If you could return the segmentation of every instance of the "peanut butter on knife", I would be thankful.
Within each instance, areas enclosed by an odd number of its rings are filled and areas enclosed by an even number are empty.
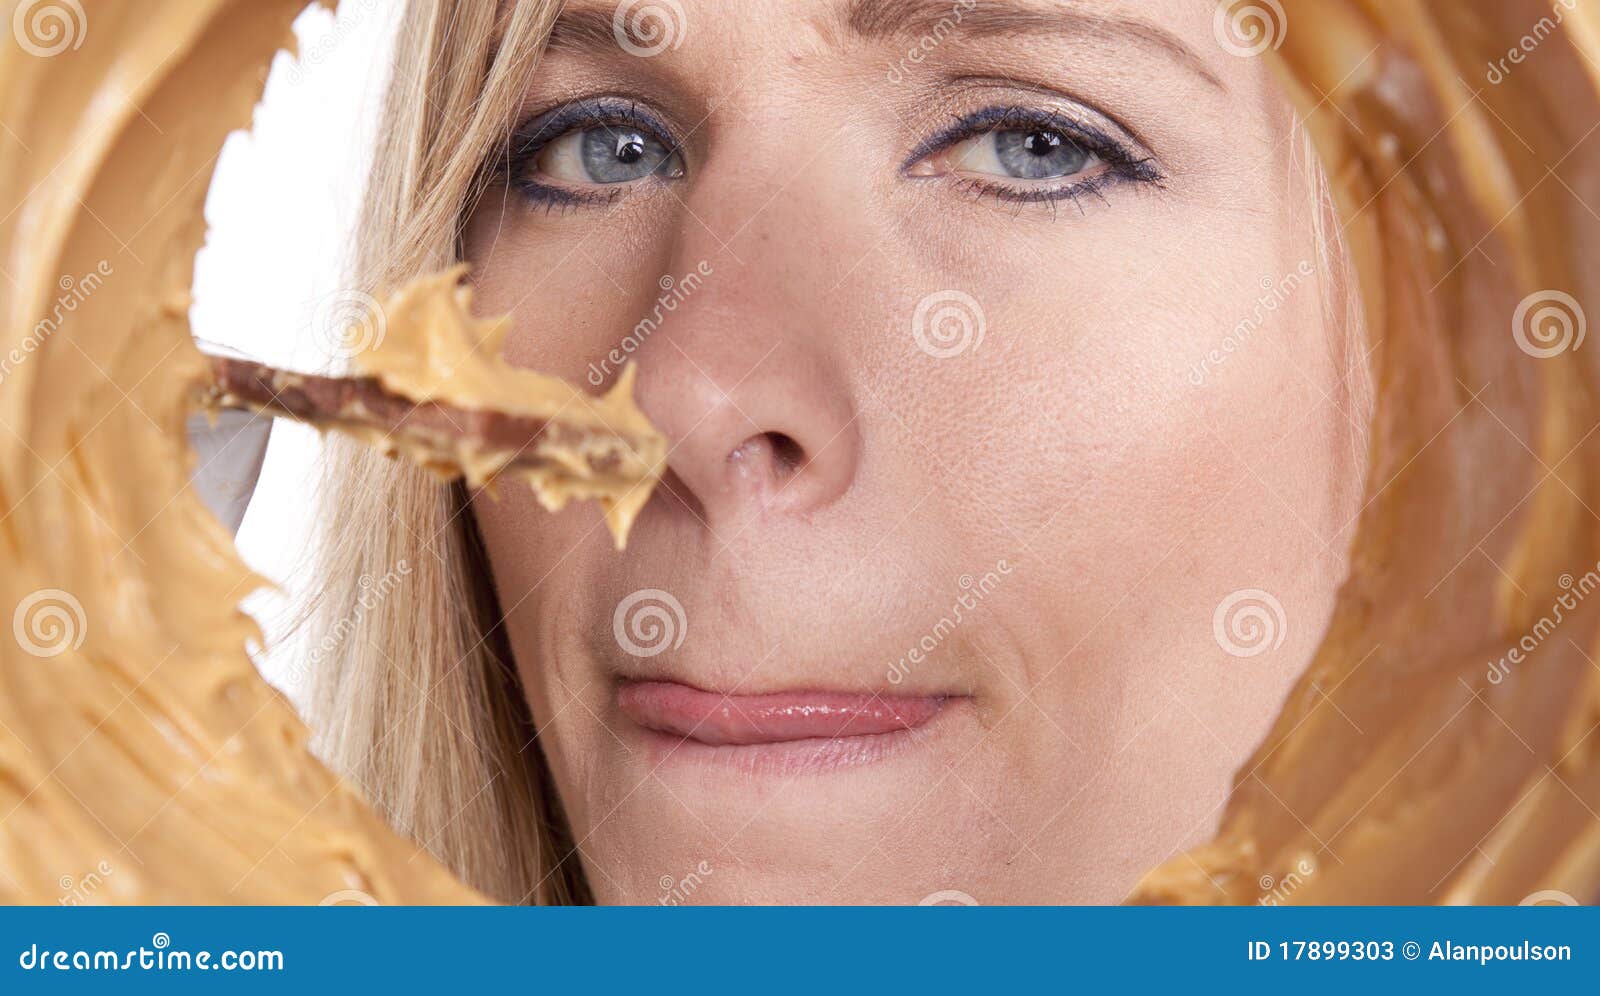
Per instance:
[[[463,478],[473,487],[491,487],[505,474],[527,481],[546,508],[556,512],[572,499],[598,498],[618,549],[623,548],[633,521],[651,493],[665,463],[666,441],[644,416],[633,399],[635,368],[629,366],[608,394],[593,397],[556,378],[512,366],[498,357],[508,325],[504,319],[482,321],[470,313],[470,289],[460,282],[466,268],[459,266],[415,281],[386,299],[366,337],[372,340],[354,359],[354,376],[336,377],[290,372],[248,360],[210,355],[211,383],[202,386],[198,400],[203,408],[240,408],[292,419],[361,439],[388,454],[400,454],[446,479]]]

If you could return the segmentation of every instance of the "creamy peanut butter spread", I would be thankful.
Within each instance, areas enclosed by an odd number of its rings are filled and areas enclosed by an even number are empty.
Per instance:
[[[598,498],[607,513],[607,521],[619,548],[665,466],[666,442],[632,399],[636,368],[628,364],[615,386],[604,397],[595,398],[559,379],[509,365],[499,355],[511,323],[505,319],[481,320],[472,316],[470,288],[461,283],[464,265],[434,276],[422,278],[399,290],[383,304],[387,333],[355,359],[359,370],[376,377],[386,388],[413,400],[440,402],[470,411],[489,411],[544,420],[551,426],[532,446],[540,461],[519,471],[549,511],[558,511],[572,498]],[[489,484],[521,454],[501,446],[481,446],[473,433],[456,436],[455,461],[471,485]]]
[[[295,418],[357,437],[391,455],[400,453],[446,479],[464,477],[472,487],[489,487],[508,473],[527,481],[547,510],[558,511],[572,498],[598,498],[619,550],[665,465],[666,440],[644,416],[631,397],[637,369],[630,363],[605,397],[591,397],[563,381],[505,363],[498,353],[510,326],[506,319],[480,320],[471,313],[471,288],[461,283],[467,269],[462,265],[414,280],[378,306],[371,344],[354,355],[356,377],[334,378],[290,372],[213,356],[214,379],[198,393],[202,407],[236,406]]]
[[[1342,222],[1359,270],[1379,386],[1366,500],[1351,553],[1353,565],[1323,644],[1265,741],[1240,771],[1215,840],[1150,872],[1133,897],[1142,902],[1515,903],[1546,890],[1590,903],[1600,897],[1600,651],[1596,638],[1600,549],[1600,412],[1595,347],[1584,345],[1584,313],[1597,314],[1600,279],[1600,3],[1282,0],[1283,19],[1272,19],[1270,52],[1306,118],[1336,188]]]
[[[1537,0],[1469,4],[1436,0],[1279,0],[1286,17],[1262,54],[1279,64],[1329,167],[1361,279],[1379,384],[1368,490],[1346,584],[1324,643],[1263,745],[1241,772],[1214,841],[1151,871],[1133,897],[1146,902],[1259,902],[1295,879],[1283,902],[1514,902],[1544,889],[1591,900],[1600,889],[1600,671],[1591,578],[1600,580],[1596,351],[1582,348],[1581,311],[1596,312],[1600,190],[1600,2],[1581,0],[1532,52],[1488,82],[1484,73],[1553,9]],[[244,125],[302,0],[189,0],[140,4],[86,0],[65,44],[0,45],[0,312],[5,320],[0,371],[0,606],[12,612],[13,639],[0,640],[0,901],[56,902],[65,877],[114,862],[96,899],[115,902],[314,902],[353,890],[385,903],[476,900],[312,758],[294,710],[257,675],[244,648],[257,631],[238,603],[259,583],[190,488],[184,419],[211,369],[190,342],[187,301],[208,179],[225,134]],[[387,307],[388,333],[359,370],[413,401],[546,419],[578,430],[550,440],[532,480],[546,504],[599,496],[620,535],[636,512],[663,457],[625,382],[601,400],[497,360],[502,325],[475,320],[452,272],[401,289]],[[480,484],[515,466],[506,452],[404,436],[383,444]],[[1540,316],[1568,301],[1577,309],[1565,343]]]
[[[221,144],[230,130],[248,126],[273,53],[293,44],[290,27],[302,0],[180,0],[163,3],[90,2],[60,51],[0,43],[0,256],[4,370],[0,394],[0,599],[12,628],[0,642],[0,901],[56,903],[64,880],[108,863],[96,900],[120,903],[317,903],[331,895],[363,893],[385,903],[473,902],[478,898],[412,844],[395,835],[354,790],[326,771],[306,748],[306,731],[290,704],[259,677],[244,649],[257,632],[238,600],[264,582],[245,568],[228,536],[190,489],[184,426],[195,388],[210,372],[191,340],[187,315],[193,258],[204,240],[203,201]]]

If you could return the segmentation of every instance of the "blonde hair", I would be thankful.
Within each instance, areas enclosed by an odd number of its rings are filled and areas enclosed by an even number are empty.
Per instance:
[[[588,891],[568,840],[562,815],[499,620],[497,600],[463,487],[444,485],[408,463],[386,460],[366,446],[330,438],[323,494],[325,530],[316,575],[321,586],[309,610],[313,633],[334,633],[309,680],[308,717],[318,752],[330,766],[360,786],[375,807],[471,886],[506,902],[571,903],[588,901]],[[403,15],[352,267],[354,284],[377,292],[460,259],[461,224],[483,186],[481,166],[505,140],[560,5],[558,0],[519,1],[501,14],[494,3],[412,0]],[[367,592],[362,579],[393,577],[398,565],[404,573],[384,591],[381,607],[357,615],[349,611]]]
[[[310,679],[308,718],[324,761],[361,787],[379,811],[469,884],[506,902],[579,903],[590,897],[508,646],[480,538],[462,486],[445,486],[407,463],[386,460],[364,445],[330,438],[317,595],[309,619],[325,650]],[[461,259],[461,226],[484,186],[482,166],[507,139],[518,104],[560,9],[560,0],[530,0],[508,5],[447,0],[411,0],[403,17],[353,268],[356,285],[378,292]],[[1301,135],[1312,184],[1321,284],[1331,295],[1325,318],[1353,332],[1360,328],[1359,309],[1327,186],[1310,141]],[[1337,349],[1346,367],[1348,397],[1364,419],[1371,400],[1360,334]],[[373,578],[389,579],[399,564],[406,572],[385,590],[380,610],[351,615]],[[1365,435],[1352,446],[1364,453]]]

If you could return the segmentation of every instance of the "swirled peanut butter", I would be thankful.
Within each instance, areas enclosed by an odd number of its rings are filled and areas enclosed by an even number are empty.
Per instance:
[[[1378,384],[1369,484],[1346,585],[1323,645],[1261,748],[1240,773],[1215,840],[1150,872],[1133,898],[1159,902],[1514,902],[1543,891],[1590,899],[1600,887],[1600,647],[1596,647],[1600,554],[1595,349],[1583,347],[1583,313],[1596,313],[1600,188],[1600,3],[1279,0],[1285,16],[1260,57],[1276,60],[1328,165],[1362,286]],[[258,583],[190,489],[184,423],[195,387],[212,375],[186,328],[187,296],[207,181],[225,133],[244,124],[301,0],[197,0],[134,4],[82,0],[83,20],[36,44],[0,48],[0,190],[13,209],[0,220],[0,337],[0,605],[13,612],[13,639],[0,640],[0,900],[56,902],[74,876],[105,867],[94,899],[118,902],[309,902],[353,894],[389,903],[475,900],[311,757],[294,711],[257,676],[244,650],[255,629],[237,605]],[[545,381],[513,400],[488,328],[399,319],[363,371],[408,398],[474,410],[537,400],[529,415],[574,413],[607,429],[638,430],[625,395],[587,400]],[[543,483],[547,504],[588,493],[613,499],[612,525],[624,527],[637,502],[601,484]],[[469,452],[444,462],[479,481],[507,468],[502,455]],[[453,283],[434,277],[412,302],[468,312]],[[592,475],[594,452],[581,443],[548,454]],[[610,457],[651,462],[656,454],[636,448]]]
[[[1534,894],[1600,899],[1600,655],[1595,626],[1600,609],[1600,441],[1595,348],[1583,345],[1585,314],[1600,314],[1600,132],[1600,5],[1590,0],[1467,2],[1440,0],[1285,0],[1266,37],[1330,172],[1360,276],[1378,384],[1368,492],[1351,554],[1353,565],[1323,644],[1264,743],[1241,771],[1214,841],[1149,873],[1133,898],[1143,902],[1517,903]]]
[[[0,239],[0,360],[0,600],[12,629],[0,641],[0,901],[56,903],[93,870],[93,902],[315,902],[358,894],[383,902],[472,902],[477,898],[417,848],[394,834],[353,789],[327,772],[306,748],[306,731],[287,701],[260,679],[244,649],[256,630],[238,601],[262,582],[242,564],[229,537],[190,490],[184,427],[194,389],[210,372],[191,342],[187,314],[193,259],[204,238],[203,201],[221,143],[230,130],[247,126],[271,57],[293,43],[289,28],[301,0],[186,0],[164,3],[85,2],[38,45],[0,44]]]

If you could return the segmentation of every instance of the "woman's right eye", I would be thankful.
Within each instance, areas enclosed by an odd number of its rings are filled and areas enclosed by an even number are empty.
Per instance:
[[[567,186],[601,186],[631,183],[651,177],[670,179],[683,177],[684,167],[681,154],[644,129],[626,125],[604,125],[571,130],[545,145],[536,156],[526,179],[534,183],[552,180]]]

